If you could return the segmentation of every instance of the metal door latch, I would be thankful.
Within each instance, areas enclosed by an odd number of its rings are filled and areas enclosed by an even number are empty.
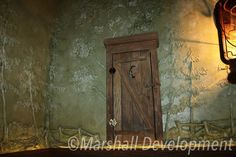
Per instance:
[[[109,69],[109,73],[111,74],[115,74],[116,70],[113,66],[112,68]]]
[[[117,121],[114,119],[110,119],[109,121],[109,125],[115,127],[117,125]]]

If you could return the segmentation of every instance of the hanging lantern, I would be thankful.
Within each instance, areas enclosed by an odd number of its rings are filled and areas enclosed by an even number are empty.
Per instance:
[[[214,14],[215,23],[218,31],[220,53],[220,55],[222,62],[228,65],[229,65],[230,71],[229,75],[228,76],[228,81],[231,83],[236,84],[236,0],[219,0],[215,7]]]

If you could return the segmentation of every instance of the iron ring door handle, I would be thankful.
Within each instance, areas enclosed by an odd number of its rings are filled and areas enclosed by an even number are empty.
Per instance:
[[[115,74],[116,70],[113,66],[112,68],[109,69],[109,73],[111,74]]]

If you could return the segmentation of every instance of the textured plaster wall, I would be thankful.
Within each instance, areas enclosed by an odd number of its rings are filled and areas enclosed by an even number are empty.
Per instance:
[[[55,14],[55,1],[51,0],[50,1],[44,0],[37,1],[27,0],[1,0],[0,5],[0,152],[5,152],[21,150],[33,149],[45,146],[43,139],[45,123],[45,109],[47,88],[48,72],[50,58],[49,47],[51,31],[52,19]]]
[[[105,49],[103,42],[104,38],[130,35],[134,34],[154,31],[159,33],[160,46],[158,50],[159,69],[160,73],[164,129],[166,139],[176,138],[180,135],[187,138],[204,138],[221,139],[227,137],[235,137],[233,123],[236,112],[235,103],[236,87],[227,83],[227,67],[219,60],[217,33],[213,22],[212,11],[215,1],[211,0],[107,0],[37,0],[1,0],[0,5],[0,84],[0,152],[17,151],[49,146],[53,147],[67,145],[68,138],[73,135],[93,136],[95,138],[105,139],[106,100],[106,84]],[[203,134],[198,135],[190,134],[188,130],[180,133],[176,126],[175,120],[184,123],[201,123],[206,122],[215,126],[209,129],[214,134]]]
[[[167,133],[166,138],[176,138],[178,135],[175,126],[175,121],[186,122],[196,122],[209,121],[218,125],[230,126],[230,113],[236,113],[235,106],[230,111],[230,104],[234,104],[236,91],[235,87],[228,84],[226,80],[227,75],[227,71],[219,58],[217,33],[213,21],[212,13],[215,1],[211,0],[180,0],[176,1],[170,0],[119,0],[113,1],[107,0],[97,1],[79,0],[81,1],[72,0],[70,1],[64,1],[62,11],[58,19],[52,45],[52,58],[50,70],[50,99],[49,103],[50,109],[50,127],[55,130],[59,127],[72,128],[83,128],[90,132],[99,134],[103,140],[105,137],[105,118],[106,114],[105,91],[106,86],[105,81],[105,49],[103,45],[103,40],[108,37],[124,36],[139,33],[154,31],[159,32],[160,46],[158,50],[162,100],[164,128]]]

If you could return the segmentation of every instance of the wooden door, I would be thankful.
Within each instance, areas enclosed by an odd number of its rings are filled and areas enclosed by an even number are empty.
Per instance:
[[[156,38],[155,34],[144,34],[128,37],[109,39],[106,41],[108,53],[107,62],[107,106],[108,110],[107,117],[107,131],[108,139],[114,140],[115,139],[122,141],[132,141],[132,138],[138,139],[141,144],[145,136],[155,140],[162,138],[162,126],[160,102],[160,95],[159,80],[156,57],[157,38],[152,39],[146,37],[152,35]]]

